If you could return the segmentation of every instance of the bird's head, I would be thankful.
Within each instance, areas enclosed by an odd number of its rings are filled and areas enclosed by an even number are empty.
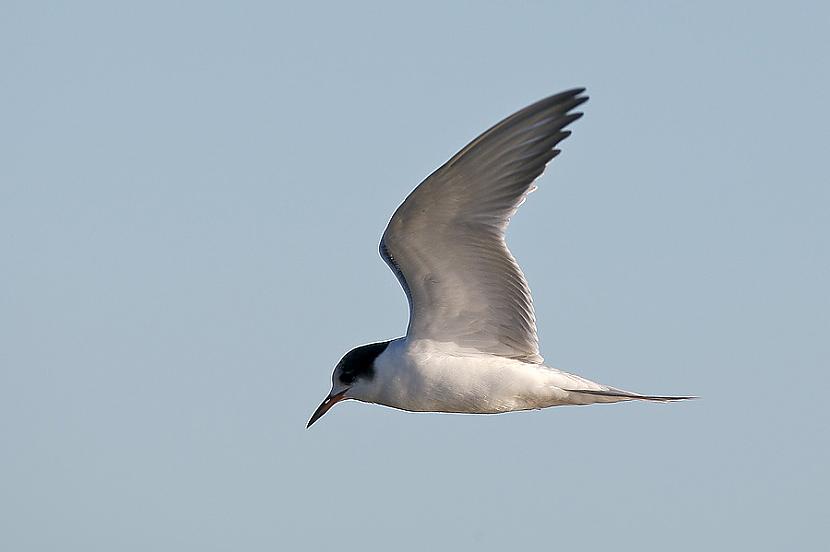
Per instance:
[[[375,360],[386,348],[389,343],[388,341],[358,347],[348,352],[337,364],[332,375],[332,387],[329,394],[312,415],[307,425],[308,428],[321,417],[332,407],[337,403],[345,399],[356,399],[360,400],[366,398],[366,392],[375,376]]]

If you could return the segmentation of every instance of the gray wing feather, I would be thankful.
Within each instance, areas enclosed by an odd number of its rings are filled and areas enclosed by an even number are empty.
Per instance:
[[[397,209],[387,226],[380,244],[381,255],[399,279],[409,301],[410,315],[407,337],[453,343],[495,355],[541,364],[531,295],[526,280],[505,242],[504,233],[510,218],[534,187],[532,183],[544,170],[547,163],[560,152],[554,147],[571,133],[563,129],[583,114],[570,111],[587,100],[583,89],[575,89],[546,98],[508,117],[479,136],[420,184]]]

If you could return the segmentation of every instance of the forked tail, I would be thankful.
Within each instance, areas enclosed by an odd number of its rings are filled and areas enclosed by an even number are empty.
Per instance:
[[[605,390],[567,390],[572,393],[577,393],[617,399],[618,400],[641,400],[659,402],[666,402],[696,399],[700,397],[694,396],[671,396],[643,395],[612,388]]]

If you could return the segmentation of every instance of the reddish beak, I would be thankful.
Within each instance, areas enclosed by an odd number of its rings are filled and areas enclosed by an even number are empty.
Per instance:
[[[345,393],[349,390],[347,389],[333,395],[329,395],[320,405],[315,411],[308,422],[307,427],[308,428],[327,412],[331,407],[345,398]]]

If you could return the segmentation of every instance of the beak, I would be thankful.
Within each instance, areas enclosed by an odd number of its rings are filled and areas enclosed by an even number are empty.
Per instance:
[[[333,395],[329,395],[320,405],[315,411],[308,422],[307,427],[308,428],[327,412],[328,410],[338,402],[346,398],[345,395],[348,389],[342,391]]]

